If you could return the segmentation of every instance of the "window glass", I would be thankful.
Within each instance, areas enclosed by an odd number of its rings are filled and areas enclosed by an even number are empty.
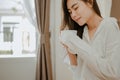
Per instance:
[[[0,26],[0,55],[6,54],[7,55],[15,55],[30,54],[34,54],[36,50],[36,32],[35,28],[29,21],[26,17],[20,16],[1,16],[1,21],[0,19],[1,23],[0,21],[1,25]]]

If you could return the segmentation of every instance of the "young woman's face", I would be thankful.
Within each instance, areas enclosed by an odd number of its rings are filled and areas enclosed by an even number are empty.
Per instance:
[[[80,0],[67,0],[67,6],[68,12],[69,12],[72,19],[81,26],[87,23],[88,20],[90,20],[90,18],[92,11],[91,7],[93,7],[91,5]]]

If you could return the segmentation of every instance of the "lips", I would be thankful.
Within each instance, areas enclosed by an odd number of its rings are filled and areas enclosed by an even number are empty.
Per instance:
[[[74,20],[77,21],[78,21],[82,18],[80,17],[76,19]]]

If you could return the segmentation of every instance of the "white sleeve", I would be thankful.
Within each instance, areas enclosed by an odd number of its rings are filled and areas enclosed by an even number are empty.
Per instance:
[[[120,60],[119,62],[120,54],[120,42],[118,42],[118,41],[119,40],[115,38],[118,38],[115,36],[119,34],[118,33],[115,29],[114,27],[113,29],[109,29],[112,31],[109,31],[108,36],[109,34],[108,39],[106,42],[106,45],[104,45],[108,47],[106,47],[107,51],[106,49],[106,54],[108,54],[108,56],[104,57],[100,57],[96,55],[95,54],[95,53],[100,54],[96,51],[94,51],[96,50],[90,47],[92,46],[90,46],[85,42],[77,36],[76,35],[76,34],[70,31],[63,31],[61,34],[62,38],[63,37],[65,38],[61,41],[68,46],[71,51],[76,54],[77,53],[80,58],[84,60],[84,62],[85,60],[87,64],[89,69],[97,76],[103,79],[108,80],[119,80],[120,78],[120,68],[119,70],[120,64]],[[118,40],[116,42],[115,40],[116,40]]]

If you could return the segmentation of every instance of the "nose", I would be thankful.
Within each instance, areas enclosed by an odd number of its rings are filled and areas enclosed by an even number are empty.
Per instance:
[[[72,11],[71,16],[71,18],[75,20],[77,15],[78,14],[74,11]]]

